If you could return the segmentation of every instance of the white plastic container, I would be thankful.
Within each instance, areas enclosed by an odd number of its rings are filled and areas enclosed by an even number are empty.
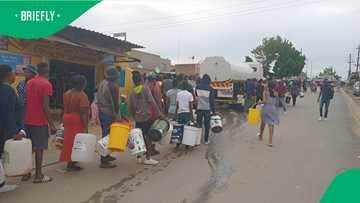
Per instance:
[[[135,128],[130,131],[128,143],[128,147],[131,155],[136,155],[147,152],[146,151],[146,147],[144,139],[142,133],[141,129]]]
[[[72,161],[77,162],[90,162],[94,160],[96,155],[96,152],[95,154],[97,140],[95,135],[83,133],[80,133],[75,136],[71,157]]]
[[[0,158],[0,183],[4,183],[6,179],[5,172],[3,168],[2,160]]]
[[[222,131],[223,127],[222,122],[222,118],[218,115],[213,115],[212,117],[211,115],[210,125],[211,131],[215,133],[218,133]]]
[[[103,138],[98,141],[98,150],[101,156],[105,157],[106,156],[112,153],[111,152],[111,151],[107,149],[108,141],[109,143],[109,135],[107,135],[107,136]]]
[[[5,174],[8,176],[21,176],[29,173],[32,169],[32,147],[31,140],[29,139],[16,140],[10,139],[12,140],[8,140],[5,142],[4,151],[4,164]]]
[[[199,138],[200,136],[201,138],[202,128],[200,128],[189,126],[184,126],[184,131],[183,135],[182,144],[190,146],[194,146],[197,145]]]

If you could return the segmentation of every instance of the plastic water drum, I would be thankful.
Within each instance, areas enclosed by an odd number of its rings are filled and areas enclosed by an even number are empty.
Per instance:
[[[182,144],[190,146],[194,146],[197,145],[198,141],[198,137],[201,137],[202,129],[203,128],[199,128],[191,126],[184,126],[184,131],[183,135]]]
[[[75,136],[71,157],[71,160],[75,162],[89,162],[93,161],[96,155],[96,152],[95,154],[97,140],[95,135],[84,133],[80,133]]]
[[[211,116],[210,124],[210,127],[212,131],[212,132],[217,133],[221,132],[223,128],[222,122],[222,118],[218,115],[215,115]]]
[[[8,176],[21,176],[29,173],[32,169],[32,147],[31,140],[27,139],[17,140],[10,139],[5,142],[4,151],[4,164],[5,174]]]
[[[146,151],[146,147],[144,139],[142,133],[141,129],[135,128],[137,129],[132,129],[130,132],[128,142],[128,147],[131,154],[132,155],[136,155],[147,152]]]
[[[181,144],[182,142],[184,130],[184,125],[176,123],[174,123],[173,126],[173,128],[171,136],[170,143],[175,144]]]
[[[249,124],[259,124],[261,117],[261,109],[257,108],[249,108],[248,119],[247,119]]]
[[[163,119],[157,119],[152,125],[149,131],[149,135],[151,140],[155,142],[157,142],[161,140],[163,136],[167,133],[170,127],[170,126],[169,122]]]
[[[107,146],[109,150],[114,151],[120,151],[122,152],[126,150],[127,146],[128,138],[131,127],[130,123],[129,123],[123,122],[125,123],[113,123],[110,128],[109,142],[108,146]]]

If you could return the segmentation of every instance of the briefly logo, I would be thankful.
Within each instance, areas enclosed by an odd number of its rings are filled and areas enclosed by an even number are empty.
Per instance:
[[[20,11],[20,13],[16,13],[15,16],[17,18],[22,22],[54,22],[56,19],[61,17],[61,15],[55,11],[37,10],[29,11],[31,10],[22,10],[24,11]]]

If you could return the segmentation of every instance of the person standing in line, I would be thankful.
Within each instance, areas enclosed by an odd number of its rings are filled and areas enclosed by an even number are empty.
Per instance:
[[[64,110],[63,120],[64,130],[64,138],[63,145],[60,157],[60,161],[67,162],[67,169],[69,172],[74,171],[79,171],[83,169],[74,162],[71,159],[72,150],[76,134],[81,133],[88,133],[89,107],[90,104],[87,96],[84,91],[87,84],[86,78],[81,75],[76,75],[71,78],[71,83],[72,88],[65,93],[63,98]]]
[[[319,121],[322,121],[323,119],[326,121],[328,117],[328,111],[330,103],[334,96],[334,90],[332,86],[328,80],[326,79],[325,79],[321,87],[318,99],[318,102],[320,102],[320,116]],[[323,114],[323,109],[325,105],[325,114]]]
[[[256,90],[256,102],[262,101],[263,99],[263,94],[264,90],[263,81],[261,78],[258,82]]]
[[[279,81],[276,85],[275,89],[278,93],[278,100],[277,104],[279,104],[281,108],[282,107],[284,112],[286,112],[287,111],[286,106],[285,100],[285,96],[287,92],[287,90],[286,85],[284,81]]]
[[[145,160],[143,160],[141,156],[138,156],[138,163],[142,163],[146,165],[156,165],[160,162],[151,158],[152,148],[152,141],[148,135],[148,131],[149,131],[153,122],[151,119],[151,115],[152,113],[150,107],[154,105],[156,113],[160,115],[161,118],[165,118],[164,116],[157,107],[157,106],[149,88],[146,86],[142,85],[141,73],[137,71],[132,71],[132,78],[134,85],[133,90],[129,98],[129,115],[135,122],[135,127],[141,129],[143,134],[147,150]]]
[[[177,100],[177,93],[179,92],[178,87],[177,89],[178,84],[176,79],[174,79],[172,85],[174,87],[166,92],[166,97],[167,103],[166,101],[167,107],[168,117],[171,119],[176,120],[176,116]]]
[[[164,111],[164,106],[162,90],[160,83],[160,81],[158,81],[156,75],[154,74],[152,74],[148,76],[149,81],[148,86],[155,101],[155,102],[151,107],[151,121],[153,122],[157,120],[160,116],[160,115],[156,109],[157,108],[162,114]],[[158,155],[161,153],[157,150],[156,149],[156,145],[152,143],[151,148],[148,149],[152,152],[151,153],[152,156]]]
[[[99,116],[102,132],[102,136],[103,138],[109,135],[110,129],[111,124],[116,121],[120,121],[121,119],[120,115],[118,114],[119,110],[120,99],[119,94],[119,87],[117,83],[119,77],[119,73],[117,69],[113,67],[108,67],[105,72],[105,78],[99,85],[97,95],[97,103],[99,110]],[[111,162],[117,160],[110,155],[106,156],[101,156],[100,163],[100,168],[113,168],[117,166]]]
[[[168,109],[167,107],[169,106],[167,99],[167,95],[166,97],[167,92],[171,89],[173,89],[173,80],[171,79],[171,75],[166,75],[164,80],[163,81],[161,86],[165,109],[165,113],[167,113]]]
[[[211,86],[210,88],[211,79],[209,75],[205,74],[202,79],[200,84],[198,85],[197,86],[195,91],[198,98],[197,113],[197,124],[201,129],[204,121],[205,131],[205,135],[204,140],[206,145],[210,144],[209,143],[210,125],[211,114],[215,114],[215,91]]]
[[[27,82],[25,91],[26,99],[25,124],[26,131],[29,138],[31,139],[33,147],[33,151],[35,152],[35,169],[36,167],[35,175],[33,183],[44,183],[51,182],[52,178],[43,174],[42,171],[43,156],[44,150],[48,149],[48,145],[49,131],[48,127],[50,127],[50,133],[52,134],[56,133],[56,129],[53,121],[51,117],[50,108],[50,98],[52,95],[53,89],[51,84],[48,79],[49,75],[49,68],[48,64],[44,63],[40,63],[37,67],[39,76],[34,78]]]
[[[16,94],[14,90],[11,86],[15,80],[15,76],[13,72],[11,67],[7,65],[0,65],[0,98],[4,98],[0,100],[0,193],[8,192],[16,189],[18,187],[15,185],[10,185],[6,184],[6,179],[4,170],[2,164],[2,155],[4,151],[4,145],[7,140],[12,139],[21,140],[25,135],[24,130],[23,132],[22,124],[18,122],[20,120],[17,117],[22,110],[20,109],[23,107]]]
[[[177,106],[176,113],[179,123],[185,125],[190,121],[193,119],[192,110],[192,104],[194,100],[193,96],[187,89],[187,82],[185,81],[183,81],[179,86],[180,91],[177,94]]]
[[[300,87],[297,81],[292,81],[292,83],[290,87],[290,91],[292,98],[293,106],[296,106],[297,97],[299,96],[300,92]]]
[[[23,68],[25,79],[20,81],[16,88],[17,90],[18,96],[21,103],[25,106],[26,102],[25,91],[26,83],[30,80],[34,78],[37,74],[37,72],[34,66],[30,65],[27,65]]]
[[[308,83],[306,79],[304,79],[302,83],[303,85],[303,92],[306,93],[307,91],[307,83]]]
[[[163,98],[161,86],[160,86],[158,81],[157,80],[155,75],[151,75],[147,78],[149,78],[149,82],[148,86],[151,92],[156,103],[158,109],[162,112],[163,112],[164,108],[164,104],[162,100]],[[156,120],[158,116],[157,114],[155,117],[154,115],[154,120]]]
[[[245,83],[245,100],[246,106],[245,104],[246,110],[247,112],[248,110],[248,109],[252,107],[254,103],[253,97],[255,96],[255,92],[256,92],[254,84],[252,80],[248,79],[247,80]]]
[[[22,107],[20,112],[19,119],[21,119],[21,121],[18,121],[23,125],[21,126],[23,129],[25,128],[24,123],[24,118],[26,102],[25,90],[26,88],[26,83],[32,79],[37,75],[37,72],[35,67],[29,64],[30,65],[27,65],[23,68],[25,79],[20,81],[16,88],[18,95],[19,100]],[[28,174],[23,176],[22,181],[28,181],[31,177],[31,173]]]
[[[273,147],[274,126],[279,124],[280,122],[278,112],[276,107],[276,103],[278,94],[275,89],[275,82],[269,80],[268,84],[265,84],[264,99],[263,103],[264,105],[262,108],[261,115],[261,119],[260,132],[258,135],[261,142],[263,140],[263,136],[264,130],[266,125],[268,125],[269,131],[269,141],[268,145],[269,147]]]

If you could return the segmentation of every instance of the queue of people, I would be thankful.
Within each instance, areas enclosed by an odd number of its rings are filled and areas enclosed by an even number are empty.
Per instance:
[[[164,80],[160,80],[154,75],[144,76],[138,71],[132,72],[133,89],[126,102],[121,100],[127,97],[120,95],[118,86],[119,73],[117,68],[110,67],[105,70],[105,79],[99,84],[94,101],[91,104],[84,90],[88,84],[85,77],[81,75],[74,75],[70,80],[69,88],[63,96],[62,122],[64,130],[64,136],[59,161],[66,163],[67,172],[80,171],[84,169],[71,159],[75,136],[80,133],[88,133],[88,127],[90,122],[95,125],[100,124],[103,139],[108,135],[112,123],[127,120],[134,123],[134,127],[142,130],[147,151],[144,157],[137,155],[138,164],[155,165],[160,161],[151,158],[160,153],[156,149],[149,136],[149,130],[154,121],[160,118],[176,120],[180,123],[187,124],[191,121],[197,123],[197,127],[205,126],[204,139],[205,144],[209,144],[210,124],[210,117],[215,111],[215,91],[210,87],[211,80],[208,75],[204,75],[202,79],[192,80],[183,75],[173,76],[166,76]],[[48,79],[49,75],[49,66],[45,63],[40,63],[36,67],[29,65],[24,67],[25,79],[19,83],[15,90],[11,85],[15,82],[15,75],[11,67],[6,65],[0,65],[0,97],[5,99],[1,99],[0,114],[2,115],[0,119],[0,158],[4,150],[4,144],[9,139],[19,140],[26,138],[31,139],[33,152],[35,153],[35,174],[24,174],[21,181],[27,181],[31,179],[33,183],[44,183],[51,182],[53,178],[43,174],[42,167],[44,151],[48,148],[48,142],[49,136],[57,131],[55,123],[50,114],[50,100],[53,88]],[[16,186],[6,184],[1,160],[0,163],[0,193],[14,190]],[[114,168],[116,158],[109,154],[100,158],[100,168]],[[193,109],[196,110],[197,117],[196,122],[193,116]]]
[[[63,112],[62,121],[64,129],[64,139],[59,160],[66,163],[67,172],[79,171],[84,169],[71,159],[75,136],[80,133],[88,133],[90,120],[93,125],[100,124],[102,139],[109,135],[110,127],[113,123],[126,121],[134,123],[134,127],[141,129],[147,150],[144,156],[137,154],[137,163],[148,165],[156,165],[160,162],[152,158],[160,153],[156,148],[156,144],[152,142],[149,131],[153,123],[158,119],[173,120],[184,125],[195,123],[198,128],[204,127],[204,144],[209,144],[210,126],[211,115],[216,114],[215,103],[216,92],[211,86],[211,77],[206,74],[201,78],[190,78],[184,75],[166,76],[162,79],[153,74],[146,76],[137,71],[132,72],[133,88],[128,98],[124,95],[120,95],[118,82],[119,76],[118,68],[108,67],[105,71],[105,78],[98,86],[94,101],[90,104],[89,98],[84,91],[87,85],[87,79],[81,75],[74,75],[71,79],[69,88],[63,95]],[[33,183],[44,183],[51,182],[53,178],[43,174],[42,167],[44,150],[48,149],[48,139],[50,134],[54,134],[57,130],[50,114],[50,100],[53,88],[48,79],[49,75],[49,68],[47,64],[41,63],[36,67],[29,65],[24,67],[25,79],[16,86],[17,93],[11,85],[15,82],[15,75],[10,67],[6,65],[0,65],[0,98],[7,98],[0,100],[0,158],[4,151],[4,143],[10,139],[20,140],[26,138],[31,139],[33,152],[35,153],[35,172],[34,176],[30,173],[23,175],[21,181],[28,181],[33,177]],[[268,146],[273,148],[273,139],[275,128],[280,122],[278,107],[282,108],[285,113],[290,99],[295,107],[297,99],[301,94],[301,89],[306,90],[306,84],[296,80],[291,81],[259,80],[252,79],[245,82],[243,89],[245,96],[245,109],[253,108],[262,103],[260,128],[258,134],[259,140],[263,140],[265,127],[269,127],[269,137]],[[318,101],[320,105],[320,120],[327,120],[330,101],[334,95],[333,88],[326,79],[321,87]],[[101,154],[99,167],[104,169],[116,167],[114,156]],[[0,193],[14,190],[16,186],[6,184],[1,160],[0,163]],[[197,116],[194,120],[194,111]]]

